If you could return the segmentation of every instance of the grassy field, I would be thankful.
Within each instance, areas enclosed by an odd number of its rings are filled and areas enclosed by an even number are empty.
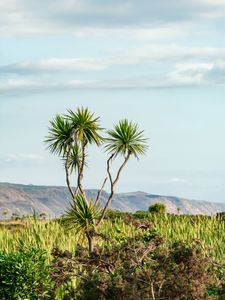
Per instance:
[[[8,282],[4,287],[5,292],[9,284],[9,290],[1,295],[3,300],[7,300],[9,296],[13,299],[21,299],[21,295],[27,299],[50,299],[30,296],[33,292],[33,283],[27,284],[28,278],[38,286],[43,282],[46,289],[51,292],[54,285],[47,275],[47,268],[55,261],[55,257],[51,254],[53,249],[57,249],[62,252],[66,250],[73,254],[82,246],[86,248],[88,247],[86,238],[74,230],[69,230],[63,224],[61,220],[38,220],[34,217],[16,221],[0,221],[0,259],[2,268],[5,268],[0,277],[5,278]],[[163,238],[164,242],[162,248],[168,251],[174,242],[184,242],[185,245],[192,246],[196,240],[201,248],[201,255],[196,257],[196,263],[200,269],[202,263],[198,261],[208,257],[212,257],[216,265],[224,266],[225,256],[225,223],[223,217],[209,216],[196,216],[161,214],[150,214],[146,213],[134,216],[130,214],[113,213],[110,217],[106,218],[97,231],[102,237],[95,237],[95,245],[98,245],[105,253],[109,253],[115,249],[120,249],[116,256],[129,248],[123,248],[124,243],[130,240],[133,241],[139,236],[144,238],[146,233],[154,234],[155,233]],[[68,289],[78,290],[79,282],[76,277],[72,277],[66,285],[62,284],[57,287],[53,299],[57,300],[70,299],[76,298],[67,298]],[[13,287],[10,286],[13,277],[18,281],[18,274],[22,284],[18,283],[15,289],[19,296],[11,292]],[[21,289],[20,285],[24,285],[28,291],[27,294]],[[225,299],[218,296],[206,299]],[[40,255],[42,250],[45,256],[44,261]],[[147,230],[142,228],[143,224],[148,224]],[[198,284],[198,277],[194,277],[194,282]],[[181,279],[188,274],[185,273],[179,277]],[[155,290],[157,291],[157,284],[153,282]],[[31,251],[35,254],[29,259]],[[60,267],[63,259],[59,257]],[[13,267],[14,272],[11,279],[11,271]],[[149,299],[167,299],[150,297]],[[173,276],[173,272],[165,276]],[[219,283],[222,275],[218,275]],[[182,283],[180,287],[182,289],[184,285]],[[90,274],[89,271],[83,274]],[[136,252],[135,257],[140,252]],[[137,241],[136,248],[139,245]],[[144,266],[140,264],[141,269]],[[205,270],[205,266],[201,267]],[[129,260],[132,260],[129,255]],[[196,264],[194,271],[196,271]]]
[[[72,230],[67,230],[58,220],[44,221],[39,221],[30,219],[24,221],[10,222],[4,222],[0,223],[0,250],[8,252],[12,252],[25,249],[34,246],[46,250],[50,258],[51,249],[57,247],[63,250],[67,250],[73,253],[76,249],[77,245],[81,245],[86,246],[86,239],[81,236]],[[165,215],[150,215],[146,217],[152,222],[154,230],[165,239],[167,245],[177,241],[182,241],[190,245],[194,238],[201,240],[204,252],[219,261],[224,261],[225,241],[225,222],[220,218],[213,216],[209,217],[201,216],[176,216],[167,214]],[[131,237],[141,230],[129,223],[123,221],[121,217],[114,220],[109,219],[104,221],[99,230],[102,233],[110,238],[106,241],[99,238],[97,243],[103,246],[110,246],[110,244],[121,243],[124,237]]]

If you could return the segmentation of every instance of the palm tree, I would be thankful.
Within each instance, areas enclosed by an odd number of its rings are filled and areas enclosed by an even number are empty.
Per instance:
[[[84,167],[86,162],[86,148],[88,144],[95,144],[99,147],[103,140],[103,139],[99,132],[103,129],[99,125],[99,117],[94,117],[94,114],[89,112],[88,108],[82,108],[78,108],[76,112],[71,111],[73,110],[68,110],[67,118],[70,122],[72,127],[71,133],[76,149],[78,149],[76,157],[78,173],[77,182],[77,189],[76,194],[79,190],[84,196],[85,194],[82,185]],[[79,151],[81,154],[81,159],[78,159],[78,155]]]
[[[94,116],[88,109],[83,107],[77,109],[77,111],[68,110],[68,114],[64,115],[57,114],[55,118],[51,122],[50,120],[49,134],[45,141],[48,146],[50,152],[57,155],[63,159],[65,168],[66,176],[66,180],[68,188],[73,199],[79,190],[85,197],[84,189],[83,191],[82,183],[84,168],[86,164],[86,149],[88,144],[95,144],[98,146],[100,145],[103,139],[98,132],[102,130],[98,124],[99,118]],[[69,176],[73,172],[77,172],[77,180],[76,189],[77,190],[73,191],[70,183]]]
[[[107,137],[103,138],[99,133],[103,130],[99,125],[99,117],[94,117],[94,114],[90,113],[88,109],[83,107],[76,110],[77,111],[68,110],[66,115],[61,115],[57,114],[54,120],[50,122],[49,135],[45,140],[51,153],[55,154],[61,157],[65,165],[66,181],[73,200],[69,208],[66,213],[65,219],[65,223],[75,228],[79,231],[84,233],[88,241],[90,254],[93,250],[93,237],[98,234],[94,231],[104,218],[107,209],[110,207],[114,194],[115,187],[120,177],[121,172],[132,155],[138,159],[140,155],[144,155],[147,149],[147,144],[146,140],[143,136],[143,131],[139,130],[138,125],[125,119],[120,121],[113,129],[107,132]],[[86,164],[87,148],[89,144],[94,144],[98,146],[105,141],[105,148],[109,155],[107,162],[107,171],[108,177],[105,179],[94,203],[90,200],[87,200],[82,184],[84,169]],[[110,182],[110,193],[107,201],[102,211],[99,208],[100,195],[108,178]],[[118,156],[122,156],[123,161],[117,171],[115,178],[113,178],[110,167],[112,163]],[[72,190],[69,179],[72,172],[76,172],[77,180],[77,185],[75,191]]]
[[[127,120],[128,119],[122,119],[119,123],[115,125],[113,130],[108,130],[108,136],[105,140],[106,145],[105,146],[106,151],[111,155],[107,161],[107,171],[110,182],[110,189],[111,191],[108,199],[103,209],[102,214],[99,220],[98,224],[100,224],[104,217],[107,209],[110,207],[114,194],[115,187],[119,179],[121,172],[127,163],[130,157],[133,156],[138,159],[140,155],[145,154],[148,147],[147,144],[147,140],[143,136],[143,131],[140,131],[137,124]],[[118,169],[117,173],[115,178],[113,179],[110,168],[112,162],[119,154],[124,158],[123,162]]]
[[[50,120],[49,134],[47,138],[46,137],[45,142],[48,146],[47,147],[50,151],[51,153],[63,158],[65,163],[66,180],[69,191],[72,197],[74,196],[74,193],[70,184],[69,177],[69,167],[68,162],[69,158],[72,154],[73,146],[73,140],[71,135],[72,129],[71,123],[66,119],[63,115],[57,114],[55,118],[51,121]]]
[[[97,219],[101,216],[100,215],[101,211],[99,207],[93,204],[94,203],[90,200],[87,202],[83,194],[79,193],[78,193],[70,204],[70,207],[66,212],[63,220],[64,224],[68,226],[68,228],[75,228],[78,234],[79,233],[85,234],[86,237],[88,241],[89,251],[89,255],[93,252],[94,247],[93,242],[93,238],[95,234],[95,228]]]

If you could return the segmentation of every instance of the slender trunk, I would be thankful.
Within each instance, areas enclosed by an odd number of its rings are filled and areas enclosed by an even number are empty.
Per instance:
[[[95,206],[97,207],[98,206],[101,194],[104,187],[108,178],[106,177],[103,182],[102,186],[98,192],[94,205]]]
[[[66,158],[65,168],[66,176],[66,180],[67,186],[72,197],[73,198],[74,198],[74,194],[71,187],[69,177],[68,161],[69,157],[69,151]]]
[[[114,181],[112,180],[112,176],[110,170],[110,163],[114,156],[114,154],[111,155],[107,162],[107,170],[110,180],[111,187],[111,191],[108,199],[102,212],[102,214],[97,224],[98,225],[101,223],[105,216],[107,210],[110,206],[114,195],[114,191],[116,184],[118,181],[119,180],[122,169],[124,168],[129,159],[130,155],[130,153],[128,153],[124,160],[124,161],[118,170],[117,175]]]
[[[85,232],[86,238],[87,236],[88,243],[89,255],[91,255],[93,253],[94,249],[93,237],[91,236],[90,235],[88,232]]]
[[[82,158],[79,169],[78,178],[78,187],[80,191],[83,195],[86,201],[86,195],[82,185],[83,176],[85,161],[85,149],[87,145],[87,141],[84,141],[82,144]]]

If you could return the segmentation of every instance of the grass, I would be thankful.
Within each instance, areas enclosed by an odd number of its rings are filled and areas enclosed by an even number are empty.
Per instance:
[[[0,223],[0,249],[7,252],[12,252],[25,249],[28,247],[33,246],[46,250],[51,259],[51,251],[55,246],[63,250],[67,250],[74,253],[78,244],[87,246],[86,239],[72,230],[67,230],[58,220],[44,221],[38,221],[31,218],[27,220],[15,223]],[[195,239],[201,240],[204,252],[219,261],[224,260],[225,238],[225,221],[215,216],[208,217],[204,216],[183,216],[185,215],[176,216],[167,214],[163,215],[150,214],[146,217],[152,221],[157,232],[166,240],[166,245],[178,241],[182,241],[189,244]],[[132,224],[125,224],[121,217],[114,220],[107,219],[101,226],[99,231],[109,237],[106,241],[99,238],[98,244],[109,247],[112,243],[120,243],[124,238],[134,236],[140,229],[135,228]]]

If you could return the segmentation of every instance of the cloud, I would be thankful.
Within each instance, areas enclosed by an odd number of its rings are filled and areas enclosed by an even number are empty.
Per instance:
[[[86,70],[93,71],[97,71],[105,69],[109,63],[103,61],[99,59],[78,59],[74,58],[70,59],[65,59],[52,58],[48,59],[41,60],[34,62],[30,61],[13,64],[8,65],[0,67],[0,72],[5,73],[17,73],[21,74],[27,73],[52,72],[61,71],[59,72],[66,71],[88,71]]]
[[[97,0],[47,0],[43,1],[29,0],[9,0],[0,2],[0,26],[2,34],[37,34],[75,32],[80,32],[94,28],[109,28],[121,28],[135,27],[139,28],[144,27],[152,27],[177,23],[182,22],[199,21],[203,19],[216,19],[224,17],[224,1],[194,0],[181,0],[183,1],[172,0],[168,1],[162,0],[155,1],[143,0],[138,1],[134,0],[113,1]]]
[[[146,45],[142,47],[126,50],[115,51],[111,53],[111,56],[99,58],[52,58],[35,61],[27,61],[6,65],[0,66],[0,73],[31,74],[64,72],[81,71],[102,71],[112,66],[136,65],[139,64],[153,64],[172,63],[176,63],[186,61],[195,61],[199,62],[216,61],[225,56],[225,48],[207,47],[183,47],[175,45],[158,45],[150,46]]]
[[[80,80],[74,79],[66,79],[58,81],[56,80],[50,80],[10,79],[0,83],[0,92],[5,95],[9,95],[32,93],[37,93],[61,91],[66,91],[80,89],[140,89],[169,88],[202,86],[215,85],[225,85],[225,60],[218,60],[214,63],[208,62],[188,62],[175,64],[170,71],[157,72],[153,72],[148,75],[122,77],[114,79],[84,79]]]
[[[225,61],[223,60],[219,60],[206,72],[205,77],[208,81],[214,80],[215,81],[219,84],[224,84],[225,82]]]
[[[225,61],[223,60],[219,60],[214,63],[215,64],[210,63],[206,64],[202,63],[198,64],[183,64],[177,65],[175,69],[171,74],[171,78],[178,82],[178,81],[182,81],[187,83],[188,81],[193,82],[197,85],[206,85],[225,84]]]
[[[46,158],[42,156],[34,154],[27,154],[21,153],[19,154],[9,154],[5,156],[0,158],[0,165],[5,165],[14,164],[12,165],[25,164],[29,165],[32,164],[41,164],[45,162]]]

